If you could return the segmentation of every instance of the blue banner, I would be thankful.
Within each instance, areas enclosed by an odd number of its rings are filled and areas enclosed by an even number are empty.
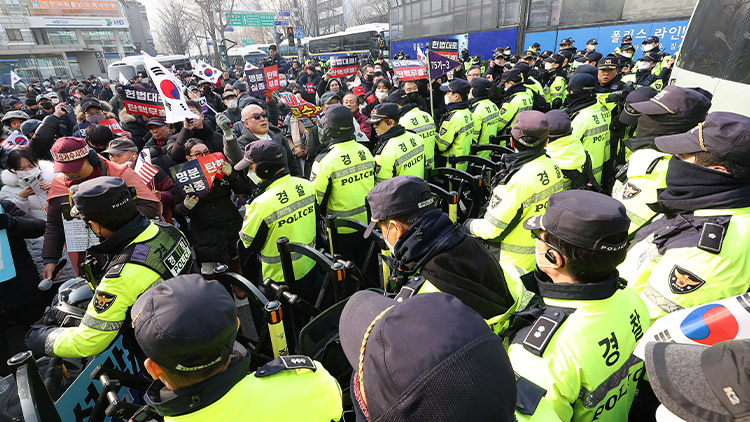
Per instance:
[[[472,56],[479,55],[482,60],[490,60],[492,57],[492,50],[499,47],[511,46],[514,53],[518,31],[517,28],[506,29],[438,37],[425,38],[403,41],[391,41],[390,46],[391,58],[401,50],[413,60],[417,60],[417,45],[419,45],[424,52],[432,39],[441,39],[446,40],[451,39],[458,40],[459,44],[459,55],[462,48],[467,48]]]
[[[567,29],[539,32],[531,32],[526,34],[524,40],[524,49],[529,48],[535,41],[541,45],[541,51],[546,50],[559,51],[559,40],[571,37],[575,40],[574,46],[579,49],[584,49],[587,41],[593,38],[598,40],[598,51],[605,55],[610,53],[620,46],[620,39],[626,35],[632,35],[633,43],[637,50],[634,59],[639,58],[643,53],[640,49],[642,41],[647,37],[653,35],[659,37],[662,51],[674,54],[680,47],[687,28],[688,20],[644,23],[633,23],[587,28]]]
[[[16,271],[10,247],[6,228],[0,231],[0,282],[3,282],[13,278],[16,276]],[[0,213],[4,212],[0,205]]]

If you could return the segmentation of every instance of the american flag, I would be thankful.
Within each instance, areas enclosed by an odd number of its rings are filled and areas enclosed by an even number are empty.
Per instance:
[[[0,143],[0,146],[4,148],[15,149],[25,147],[28,143],[28,139],[18,131],[15,131]]]
[[[143,150],[138,156],[137,162],[134,170],[137,175],[142,179],[144,183],[148,185],[154,177],[158,172],[158,168],[152,165],[150,161],[150,155],[148,150]]]

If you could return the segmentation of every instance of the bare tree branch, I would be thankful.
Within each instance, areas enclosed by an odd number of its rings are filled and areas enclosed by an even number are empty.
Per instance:
[[[187,54],[192,36],[190,15],[180,0],[162,0],[161,5],[158,10],[159,23],[156,29],[161,48],[161,50],[175,54]]]

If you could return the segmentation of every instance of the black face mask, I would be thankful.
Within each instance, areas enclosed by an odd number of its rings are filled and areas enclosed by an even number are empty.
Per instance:
[[[374,77],[374,75],[368,75],[365,77],[366,81],[371,82],[373,81]]]
[[[47,110],[51,110],[54,108],[51,102],[45,102],[40,105],[42,109]]]
[[[210,95],[211,91],[211,88],[207,87],[204,87],[202,91],[205,96],[206,96]]]
[[[413,103],[418,103],[421,99],[421,95],[416,91],[408,93],[407,94],[407,98]]]

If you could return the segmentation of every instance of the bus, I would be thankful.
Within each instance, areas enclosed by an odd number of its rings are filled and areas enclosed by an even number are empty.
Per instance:
[[[281,56],[289,60],[298,58],[297,51],[299,45],[291,46],[290,48],[289,44],[288,39],[284,38],[277,46],[278,51]],[[269,49],[271,44],[256,44],[252,46],[254,47],[268,54],[269,54]],[[302,42],[304,47],[306,42],[297,39],[297,43]]]
[[[713,94],[711,111],[727,111],[750,116],[750,105],[747,100],[750,96],[750,0],[699,0],[694,9],[671,75],[670,84],[686,87],[702,87]]]
[[[264,45],[250,45],[250,46],[230,48],[227,53],[230,66],[239,65],[240,67],[244,67],[246,61],[257,67],[260,67],[260,62],[269,57],[267,50],[268,45],[265,45],[266,49],[265,52],[261,47]]]
[[[389,24],[385,23],[376,23],[351,27],[343,31],[332,34],[315,37],[311,37],[304,39],[307,45],[309,56],[319,59],[327,60],[332,56],[347,55],[356,54],[377,57],[382,54],[386,56],[389,54]]]
[[[117,81],[120,73],[127,79],[132,79],[137,74],[144,78],[149,77],[144,66],[143,55],[124,57],[122,60],[111,63],[107,69],[107,75],[109,80],[113,81]],[[192,68],[188,55],[158,55],[154,57],[162,66],[168,69],[173,66],[177,69],[191,70]]]

